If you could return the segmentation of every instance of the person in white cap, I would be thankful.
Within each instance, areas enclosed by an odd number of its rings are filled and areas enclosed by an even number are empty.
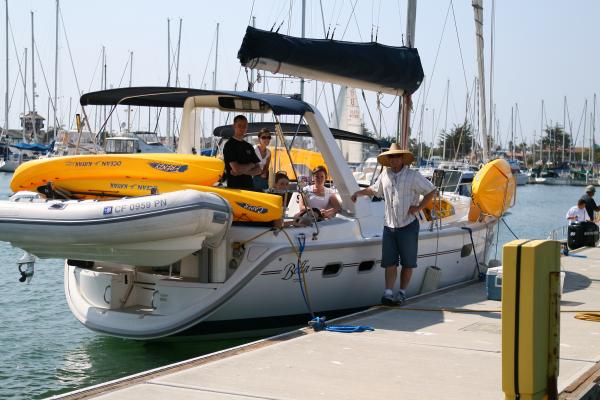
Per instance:
[[[385,305],[402,305],[406,299],[406,291],[412,275],[413,269],[417,267],[419,224],[416,214],[431,201],[435,193],[435,186],[418,172],[409,168],[410,164],[414,161],[414,157],[410,151],[402,149],[394,142],[389,150],[382,153],[377,157],[377,161],[387,168],[381,173],[374,185],[358,191],[350,197],[355,203],[357,196],[365,195],[383,197],[385,202],[385,221],[382,239],[382,256],[381,265],[385,270],[385,289],[380,302]],[[400,289],[394,297],[393,290],[397,278],[398,258],[402,267],[400,275]],[[424,198],[419,201],[421,194]]]
[[[600,211],[600,207],[598,207],[593,197],[595,193],[595,187],[592,185],[588,185],[585,190],[586,190],[586,194],[579,199],[585,201],[585,207],[590,218],[590,220],[594,221],[594,211]]]

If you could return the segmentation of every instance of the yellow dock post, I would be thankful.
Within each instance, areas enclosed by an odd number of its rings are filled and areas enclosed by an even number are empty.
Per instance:
[[[557,386],[559,347],[560,279],[560,245],[558,241],[540,240],[515,240],[503,246],[502,322],[502,386],[506,399],[535,400],[540,399],[557,399]]]

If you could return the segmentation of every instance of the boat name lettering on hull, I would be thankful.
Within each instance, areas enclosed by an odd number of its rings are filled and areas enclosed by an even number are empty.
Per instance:
[[[89,161],[77,161],[75,162],[67,162],[64,164],[68,167],[74,167],[78,168],[83,167],[119,167],[122,165],[122,161],[99,161],[95,162]]]
[[[184,172],[188,169],[188,165],[181,165],[171,164],[159,162],[151,162],[147,164],[152,168],[163,172],[171,173],[176,172],[182,173]]]
[[[122,161],[99,161],[95,163],[95,166],[108,167],[118,167],[122,165]]]
[[[264,207],[258,206],[254,206],[250,204],[243,202],[236,202],[240,207],[252,212],[262,214],[268,213],[268,209]]]
[[[124,213],[128,211],[137,211],[150,209],[154,208],[163,208],[167,207],[167,199],[156,199],[158,200],[147,201],[143,201],[130,204],[116,205],[112,207],[112,213],[117,214]]]
[[[295,263],[286,264],[282,270],[283,277],[282,275],[281,280],[288,280],[292,279],[295,281],[299,280],[297,275],[298,269]],[[303,260],[300,265],[301,273],[305,273],[309,271],[310,267],[310,260]]]

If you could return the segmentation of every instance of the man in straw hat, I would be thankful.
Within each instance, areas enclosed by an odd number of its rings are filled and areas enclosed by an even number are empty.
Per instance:
[[[594,185],[588,185],[585,190],[586,190],[586,194],[579,199],[585,202],[585,206],[587,213],[590,218],[590,220],[594,221],[594,211],[600,211],[600,207],[598,207],[593,197],[596,191]]]
[[[358,191],[352,195],[352,201],[356,202],[357,196],[363,195],[383,197],[385,201],[385,221],[382,239],[382,257],[381,266],[385,268],[385,289],[381,301],[385,305],[401,305],[406,299],[405,291],[410,281],[413,268],[417,267],[419,224],[416,214],[433,198],[436,187],[418,172],[409,168],[410,164],[414,161],[414,157],[410,151],[402,149],[394,142],[389,150],[382,153],[377,157],[378,162],[387,168],[380,175],[374,185]],[[400,287],[395,297],[393,291],[397,276],[398,258],[402,267],[400,277]],[[420,194],[424,196],[419,203]]]

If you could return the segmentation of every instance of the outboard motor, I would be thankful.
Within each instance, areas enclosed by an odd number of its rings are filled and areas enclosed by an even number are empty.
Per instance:
[[[570,224],[568,228],[568,248],[572,250],[585,246],[591,247],[595,247],[600,237],[598,225],[589,221],[583,221]]]
[[[36,260],[35,256],[27,252],[25,252],[22,256],[17,263],[18,269],[21,275],[19,279],[20,282],[25,282],[29,283],[34,275],[34,265]]]

